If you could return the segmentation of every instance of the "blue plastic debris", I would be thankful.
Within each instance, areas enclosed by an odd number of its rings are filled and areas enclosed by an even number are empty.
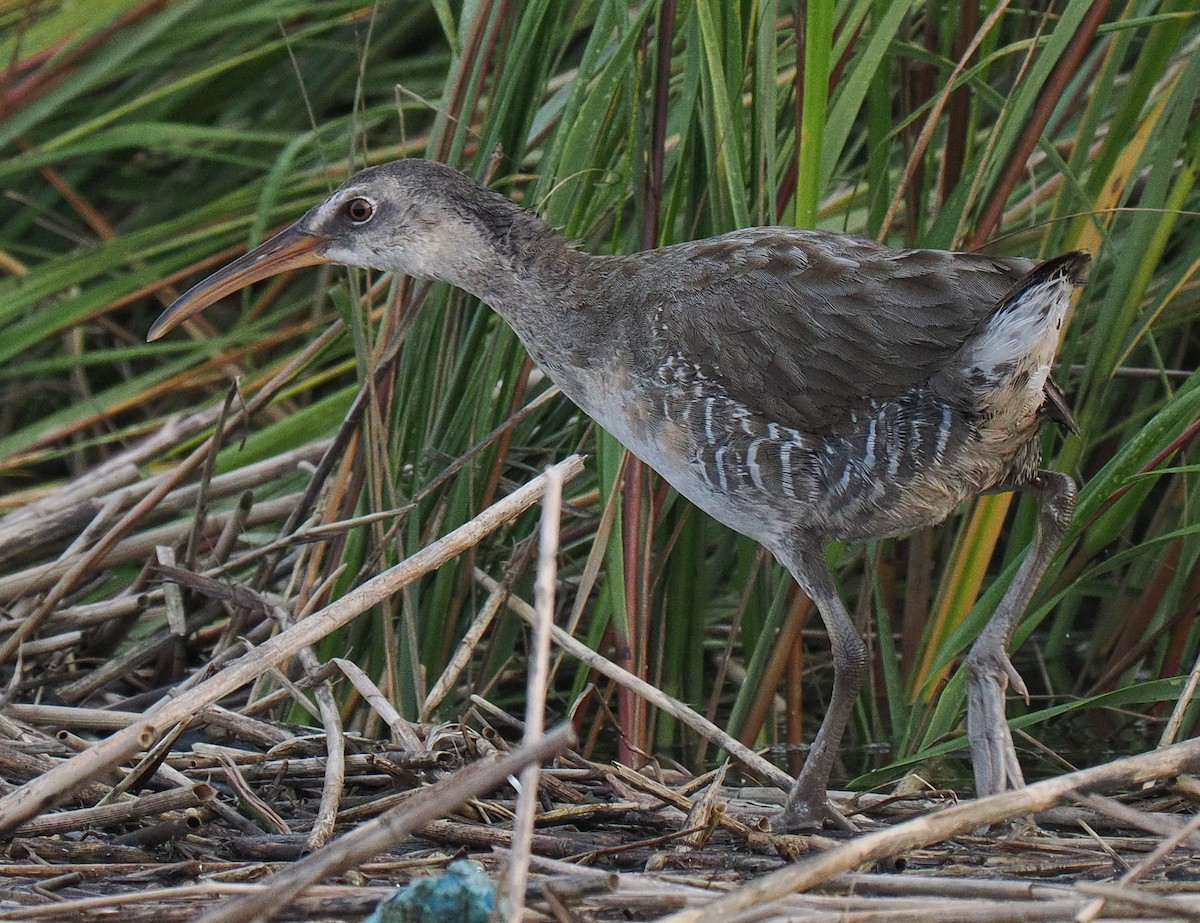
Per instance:
[[[396,893],[382,901],[363,923],[445,923],[452,921],[467,923],[487,923],[496,899],[496,885],[477,864],[466,860],[455,860],[442,873],[417,879],[397,889]]]

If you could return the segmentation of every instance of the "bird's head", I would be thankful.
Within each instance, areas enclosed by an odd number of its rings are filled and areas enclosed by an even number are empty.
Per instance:
[[[486,275],[486,264],[520,212],[515,204],[446,165],[410,158],[363,170],[289,227],[196,285],[170,305],[150,328],[146,338],[153,340],[222,298],[253,283],[285,271],[323,263],[334,263],[447,281],[481,295],[472,283]]]

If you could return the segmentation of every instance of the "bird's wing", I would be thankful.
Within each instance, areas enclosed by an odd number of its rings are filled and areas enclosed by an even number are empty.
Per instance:
[[[871,403],[896,398],[946,366],[981,322],[1033,264],[1028,261],[934,251],[894,251],[862,238],[779,228],[737,232],[694,245],[671,248],[670,273],[658,266],[662,286],[673,286],[664,306],[664,344],[700,367],[703,374],[720,383],[729,396],[782,425],[809,432],[829,431]]]

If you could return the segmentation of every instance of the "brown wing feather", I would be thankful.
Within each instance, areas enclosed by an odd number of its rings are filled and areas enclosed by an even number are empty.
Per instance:
[[[886,401],[925,381],[948,361],[978,324],[1033,264],[1029,261],[935,251],[893,251],[864,238],[784,228],[764,228],[737,232],[700,244],[667,249],[670,259],[656,261],[653,278],[665,330],[659,346],[669,354],[674,349],[696,363],[732,397],[778,423],[811,433],[830,430],[872,401]]]

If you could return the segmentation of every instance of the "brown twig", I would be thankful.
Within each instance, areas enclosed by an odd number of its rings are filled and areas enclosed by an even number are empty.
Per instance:
[[[29,821],[21,825],[16,832],[26,836],[58,834],[91,826],[98,827],[126,823],[137,818],[190,808],[210,800],[216,796],[215,789],[206,783],[197,783],[186,789],[175,789],[150,794],[136,798],[90,808],[58,812],[45,817]]]
[[[838,874],[992,824],[1031,814],[1082,794],[1104,788],[1127,787],[1200,768],[1200,740],[1191,740],[1174,746],[1039,782],[1027,787],[960,804],[935,813],[922,815],[896,826],[862,836],[841,847],[814,856],[766,876],[713,902],[703,911],[690,910],[671,916],[665,923],[697,923],[729,919],[736,912],[812,888]]]
[[[97,566],[101,564],[122,538],[176,486],[195,471],[206,459],[213,445],[218,444],[224,433],[216,433],[198,447],[165,478],[147,494],[60,578],[38,607],[0,646],[0,665],[11,660],[24,640],[34,633],[65,597]],[[341,332],[342,325],[339,320],[288,362],[227,424],[226,429],[235,428],[271,401],[282,388]]]
[[[540,498],[546,480],[543,474],[444,537],[430,545],[226,666],[223,670],[179,696],[168,700],[135,724],[116,733],[0,799],[0,832],[9,830],[62,800],[80,783],[88,781],[150,743],[164,730],[202,707],[212,704],[295,655],[300,649],[328,635],[412,581],[437,568],[529,508]],[[573,455],[559,464],[566,480],[582,471],[583,457]]]
[[[229,920],[268,919],[309,885],[357,865],[383,851],[424,824],[440,817],[455,806],[494,788],[511,775],[534,763],[541,763],[574,744],[574,730],[568,725],[564,725],[496,760],[475,763],[442,781],[423,789],[402,805],[357,828],[329,846],[267,880],[262,893],[221,904],[200,918],[195,923],[222,923]]]
[[[642,697],[650,704],[664,711],[727,751],[748,770],[785,790],[789,790],[795,781],[789,775],[761,757],[687,706],[594,651],[558,627],[552,626],[552,636],[555,644],[580,661]],[[508,606],[523,619],[532,624],[534,620],[533,608],[519,598],[510,596]],[[476,578],[489,592],[497,587],[499,583],[477,569]]]
[[[539,540],[539,551],[535,587],[535,603],[529,656],[524,743],[525,747],[533,747],[543,736],[545,710],[549,677],[551,628],[553,623],[563,485],[562,474],[551,468],[546,470],[546,487],[543,498]],[[508,923],[520,923],[524,913],[524,895],[528,877],[530,849],[538,800],[540,764],[532,761],[521,771],[519,794],[513,833],[513,848],[508,867]]]

